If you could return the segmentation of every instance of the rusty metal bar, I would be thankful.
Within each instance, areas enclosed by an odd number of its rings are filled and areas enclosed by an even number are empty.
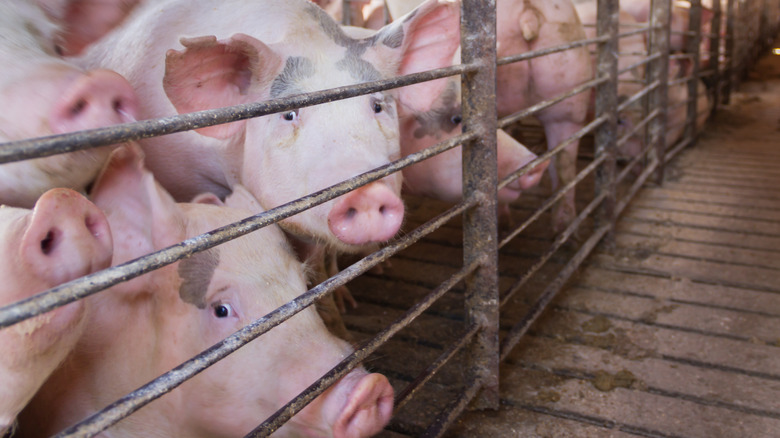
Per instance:
[[[609,224],[605,224],[600,227],[587,239],[565,267],[559,272],[558,276],[550,282],[538,300],[532,305],[531,309],[507,334],[502,341],[500,357],[503,361],[550,302],[561,289],[571,276],[611,228]],[[581,214],[576,220],[581,220]],[[600,198],[597,196],[593,203]]]
[[[616,215],[620,216],[627,206],[629,202],[633,199],[636,194],[654,172],[655,168],[658,164],[658,160],[654,157],[632,185],[621,200],[616,204]],[[629,170],[631,167],[627,167]]]
[[[342,10],[342,24],[346,26],[350,26],[352,24],[351,19],[351,0],[342,0],[341,4]]]
[[[609,80],[607,77],[599,77],[599,78],[586,82],[569,91],[556,96],[550,99],[540,102],[514,114],[511,114],[502,118],[498,122],[498,128],[502,129],[509,125],[538,112],[570,97],[588,90],[596,86]]]
[[[571,189],[596,167],[594,163],[600,164],[602,160],[596,160],[581,171],[573,180],[562,187],[542,204],[531,217],[501,240],[498,245],[499,250],[504,246],[538,218],[541,214],[552,206],[556,202],[561,199],[566,192]],[[606,116],[603,116],[587,125],[577,133],[568,139],[563,141],[560,145],[540,157],[542,160],[546,159],[559,152],[571,143],[580,139],[595,128],[606,121]],[[512,175],[521,172],[517,171],[502,181],[503,186],[512,180]],[[529,166],[524,166],[524,169]]]
[[[724,68],[723,75],[725,77],[725,81],[723,85],[722,103],[726,105],[730,103],[730,99],[734,78],[733,64],[735,29],[735,15],[734,6],[735,0],[727,0],[726,22],[725,51],[726,64]]]
[[[605,192],[598,196],[586,207],[564,231],[557,236],[552,245],[548,249],[526,273],[513,283],[502,296],[499,303],[499,307],[503,307],[513,295],[519,291],[525,284],[576,231],[581,221],[591,213],[601,202],[607,195]],[[578,174],[576,179],[558,192],[560,198],[560,196],[595,170],[603,163],[607,157],[603,156],[598,158],[582,171]],[[536,212],[539,213],[551,207],[553,203],[549,200]],[[528,220],[519,228],[520,230],[532,222],[533,218]],[[504,239],[504,244],[510,240]]]
[[[598,126],[606,121],[606,117],[599,117],[584,127],[568,138],[562,141],[561,143],[551,150],[549,150],[532,161],[515,171],[507,175],[504,179],[499,182],[498,187],[499,190],[503,188],[516,179],[526,174],[535,167],[539,163],[547,160],[551,158],[573,142],[578,141],[597,128]]]
[[[480,388],[479,383],[470,383],[457,398],[446,407],[439,414],[424,432],[420,438],[436,438],[441,437],[458,417],[466,408],[468,404],[476,395]]]
[[[421,302],[414,306],[398,319],[360,347],[317,381],[312,384],[300,394],[277,411],[251,432],[244,438],[265,438],[274,432],[320,394],[355,367],[399,331],[404,328],[458,283],[464,280],[477,269],[483,261],[475,260],[472,264],[465,266],[436,289]]]
[[[713,116],[717,111],[719,104],[721,84],[722,79],[719,56],[720,50],[720,34],[722,19],[721,0],[716,0],[712,2],[712,8],[713,16],[710,25],[711,32],[709,37],[710,41],[709,63],[708,66],[712,73],[712,82],[714,85],[712,88],[712,97],[713,107],[710,116]]]
[[[644,87],[636,93],[626,100],[617,106],[617,112],[621,112],[645,96],[652,91],[660,86],[660,81],[653,81],[653,82]]]
[[[658,53],[648,56],[647,56],[643,52],[642,56],[646,56],[645,58],[637,62],[622,69],[618,70],[618,76],[619,76],[637,67],[645,65],[650,63],[658,59],[661,55]]]
[[[604,38],[600,37],[595,37],[597,38],[586,39],[547,48],[526,52],[519,54],[498,58],[497,63],[498,66],[502,66],[507,64],[514,63],[531,59],[576,48],[595,43],[603,42]]]
[[[97,434],[178,386],[182,383],[251,341],[277,326],[334,290],[419,240],[477,203],[477,198],[464,201],[411,232],[401,239],[362,259],[303,294],[243,328],[196,356],[118,400],[85,420],[58,434],[57,438],[72,437],[88,437]],[[462,269],[467,272],[471,265]]]
[[[36,315],[44,313],[79,299],[84,298],[121,282],[126,281],[194,254],[284,219],[311,207],[321,204],[350,191],[357,187],[382,178],[433,155],[453,148],[462,142],[476,137],[477,133],[472,132],[457,136],[426,149],[329,187],[241,221],[186,240],[180,243],[114,267],[108,268],[66,283],[10,305],[0,308],[0,328],[9,326]]]
[[[481,385],[480,393],[475,401],[478,408],[487,409],[497,409],[499,405],[498,333],[499,329],[497,221],[496,205],[497,199],[497,156],[496,143],[497,123],[496,100],[496,0],[463,0],[461,4],[461,42],[463,63],[480,65],[479,71],[462,76],[462,98],[463,128],[465,132],[477,132],[479,138],[462,144],[464,198],[478,198],[480,202],[478,206],[464,213],[463,222],[463,265],[470,265],[476,260],[482,260],[482,264],[466,281],[465,301],[467,325],[478,324],[481,329],[474,339],[466,348],[466,380]]]
[[[688,84],[688,98],[689,100],[686,115],[686,125],[684,137],[692,139],[691,143],[695,142],[697,135],[697,129],[696,125],[698,117],[697,118],[698,87],[700,64],[700,49],[701,37],[700,32],[701,28],[702,10],[701,0],[690,0],[689,23],[689,29],[695,34],[687,40],[686,51],[694,55],[692,59],[692,69],[691,78]]]
[[[450,345],[447,349],[432,362],[411,382],[400,392],[396,395],[395,399],[394,412],[398,412],[424,384],[430,380],[439,370],[475,336],[480,327],[475,324],[471,326],[453,342]]]
[[[649,127],[650,138],[649,145],[654,145],[655,149],[654,155],[658,161],[656,168],[655,180],[659,185],[663,181],[665,169],[665,136],[667,128],[668,107],[668,95],[669,53],[671,6],[671,0],[651,0],[651,22],[662,24],[661,28],[650,34],[649,48],[652,52],[661,54],[661,58],[652,64],[648,72],[648,78],[660,84],[649,97],[649,107],[660,111],[657,117],[654,117]]]
[[[692,138],[685,138],[685,137],[673,146],[672,144],[673,149],[666,154],[666,158],[667,162],[673,158],[687,146],[692,143]]]
[[[626,134],[617,140],[617,146],[618,150],[623,147],[628,140],[635,135],[655,118],[659,116],[660,112],[660,109],[656,109],[644,118]],[[644,155],[648,149],[647,145],[644,151],[639,155]],[[617,178],[618,183],[621,178]]]
[[[425,81],[475,71],[477,65],[457,65],[449,67],[367,83],[346,86],[278,99],[217,109],[203,111],[130,123],[109,127],[10,142],[0,144],[0,164],[119,143],[206,127],[280,112],[284,111],[362,95]]]

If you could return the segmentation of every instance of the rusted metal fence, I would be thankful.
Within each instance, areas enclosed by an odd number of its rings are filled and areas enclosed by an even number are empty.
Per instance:
[[[609,246],[617,218],[635,194],[652,177],[657,185],[663,182],[665,163],[685,147],[695,142],[699,81],[707,78],[714,106],[728,102],[733,89],[778,30],[780,2],[776,0],[739,1],[729,0],[711,5],[710,34],[701,33],[702,1],[690,0],[686,53],[669,55],[671,1],[652,0],[649,24],[639,28],[619,26],[617,1],[598,0],[597,38],[496,60],[496,0],[462,0],[462,65],[369,83],[250,104],[49,137],[8,143],[0,146],[0,163],[10,162],[136,140],[295,109],[453,75],[462,75],[463,134],[433,147],[292,202],[140,258],[67,283],[0,310],[0,329],[87,296],[276,222],[386,176],[405,167],[462,144],[464,168],[464,201],[249,325],[185,363],[141,387],[58,436],[67,437],[94,436],[297,313],[456,217],[463,215],[463,267],[409,309],[401,318],[361,345],[353,353],[297,397],[259,425],[248,437],[268,436],[309,402],[365,359],[461,281],[466,285],[466,316],[461,334],[396,395],[396,410],[405,405],[442,366],[463,351],[466,384],[463,389],[430,423],[423,436],[441,436],[470,402],[481,408],[498,407],[499,364],[597,244],[603,241]],[[596,78],[562,95],[502,119],[497,120],[495,70],[500,66],[587,45],[597,52]],[[595,89],[595,116],[581,131],[503,180],[497,181],[496,132],[576,93],[591,93]],[[575,179],[557,190],[525,221],[500,240],[497,232],[496,191],[591,133],[594,139],[594,155],[579,171]],[[506,290],[499,290],[497,269],[502,247],[525,230],[568,191],[587,178],[595,179],[593,194],[571,224],[557,236],[541,257]],[[583,240],[567,263],[549,283],[519,322],[501,335],[498,328],[502,308],[516,294],[524,292],[530,278],[578,231]],[[638,94],[618,102],[618,39],[642,33],[649,43],[641,65],[648,71]],[[667,146],[668,88],[687,83],[685,134],[678,141]],[[618,139],[619,114],[636,102],[643,102],[643,119]],[[631,137],[645,137],[643,152],[624,163],[618,163],[618,151]],[[669,61],[688,58],[692,64],[688,77],[669,78]],[[701,65],[700,40],[710,39],[707,68]]]

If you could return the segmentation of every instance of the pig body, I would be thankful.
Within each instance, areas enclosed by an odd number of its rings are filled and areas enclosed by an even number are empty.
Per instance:
[[[432,0],[406,19],[383,28],[373,39],[351,39],[323,10],[307,0],[246,2],[236,0],[220,2],[171,0],[144,6],[119,28],[88,51],[82,60],[86,65],[116,68],[135,86],[142,103],[141,117],[148,118],[264,100],[388,77],[446,64],[435,52],[443,44],[457,44],[456,30],[447,28],[457,17],[456,3]],[[264,208],[272,208],[399,158],[396,93],[382,92],[255,119],[143,141],[150,168],[176,199],[185,200],[205,190],[225,197],[239,183],[247,187]],[[400,227],[404,209],[399,197],[401,183],[400,175],[393,175],[284,221],[281,225],[291,234],[309,242],[322,242],[350,252],[391,238]]]
[[[26,436],[47,436],[81,419],[191,357],[306,291],[302,268],[276,225],[268,227],[89,297],[86,332],[63,366],[52,376],[20,418],[20,431]],[[105,432],[105,436],[120,437],[154,436],[241,437],[351,352],[351,347],[329,334],[311,307],[247,345],[161,399]],[[251,195],[238,186],[224,206],[215,195],[200,195],[193,204],[178,204],[158,186],[133,149],[120,149],[113,155],[109,165],[96,184],[93,194],[96,203],[105,211],[117,241],[113,262],[118,264],[255,213],[243,207],[257,208]],[[378,432],[390,418],[393,400],[392,389],[385,377],[357,368],[318,398],[277,432],[280,436],[361,437]]]
[[[4,283],[0,298],[0,306],[6,306],[68,281],[104,268],[109,265],[112,253],[112,239],[106,218],[96,207],[79,194],[67,189],[54,189],[45,193],[38,201],[32,211],[20,208],[0,207],[0,249],[6,260],[0,266],[0,270]],[[82,300],[67,305],[0,330],[0,436],[9,430],[17,415],[72,348],[83,331],[86,305]]]
[[[55,52],[55,35],[58,29],[35,4],[19,0],[0,3],[0,61],[4,67],[0,77],[0,97],[6,110],[0,113],[0,142],[17,140],[106,126],[134,120],[137,103],[132,89],[128,83],[116,73],[105,70],[84,71],[58,57]],[[95,178],[110,151],[110,146],[0,165],[0,203],[29,208],[42,193],[53,187],[66,187],[82,190]]]

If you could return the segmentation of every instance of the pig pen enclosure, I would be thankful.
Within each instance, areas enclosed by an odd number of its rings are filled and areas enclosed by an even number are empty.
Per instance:
[[[693,146],[701,134],[698,116],[714,114],[720,124],[734,123],[735,112],[717,116],[778,31],[780,4],[777,0],[716,1],[705,9],[700,1],[675,2],[687,11],[688,31],[671,30],[672,1],[648,1],[650,23],[622,25],[618,20],[619,1],[598,0],[596,22],[582,24],[596,30],[593,38],[496,59],[496,1],[463,0],[461,7],[462,64],[438,70],[291,97],[84,132],[6,143],[0,151],[2,163],[157,136],[253,117],[259,117],[453,75],[462,75],[462,134],[437,145],[308,196],[130,262],[75,280],[0,310],[0,327],[6,327],[107,288],[284,219],[458,145],[463,149],[464,200],[455,205],[418,196],[404,195],[407,215],[400,235],[369,256],[340,256],[341,271],[285,305],[56,436],[95,436],[155,400],[250,341],[262,342],[262,335],[345,284],[358,302],[343,315],[356,351],[269,418],[258,418],[250,437],[268,436],[358,364],[389,377],[396,394],[393,419],[379,436],[770,436],[779,432],[777,335],[755,329],[746,321],[742,333],[679,322],[743,309],[769,328],[777,326],[777,302],[768,305],[766,295],[777,294],[776,261],[764,260],[776,277],[748,269],[762,263],[742,258],[746,279],[729,279],[718,263],[701,264],[712,271],[687,276],[663,266],[682,262],[637,241],[665,223],[687,221],[681,204],[702,203],[700,193],[676,200],[667,192],[685,184],[720,184],[714,173],[737,167],[753,174],[735,177],[736,194],[713,191],[719,198],[705,215],[718,215],[726,197],[748,197],[750,187],[763,187],[762,198],[778,200],[772,187],[754,183],[764,170],[777,177],[774,167],[755,164],[778,157],[771,144],[741,160],[731,160],[739,149],[724,146],[707,159],[709,169],[686,171],[699,159]],[[595,53],[595,77],[564,94],[502,118],[496,116],[496,68],[585,46]],[[499,219],[496,191],[580,140],[576,177],[553,189],[545,176],[540,186],[527,190]],[[544,132],[533,115],[573,95],[594,92],[594,116],[573,136],[546,152]],[[505,128],[540,157],[498,181],[496,161],[496,130]],[[629,326],[642,325],[641,331],[665,330],[680,339],[675,351],[647,352],[654,349],[626,335]],[[688,392],[685,379],[722,381],[750,401],[744,403]],[[551,209],[576,186],[576,216],[559,232],[552,231]],[[711,242],[714,226],[705,220],[685,230],[687,242]],[[713,362],[683,352],[702,348],[745,355]],[[644,372],[676,376],[671,388],[643,377],[627,362],[640,359]],[[619,40],[638,35],[646,42],[646,51],[627,53],[620,49]],[[698,310],[673,293],[681,288],[701,291]],[[589,265],[577,278],[574,297],[553,301],[585,263]],[[628,223],[618,222],[644,187],[651,187]],[[645,146],[639,155],[620,154],[621,146],[638,137]],[[740,288],[736,293],[758,304],[737,306],[738,298],[725,299],[726,289]],[[638,107],[642,117],[627,127],[623,114]],[[683,51],[669,50],[672,36],[685,36]],[[634,95],[619,95],[619,81],[636,85]],[[536,330],[534,324],[541,315],[558,322]],[[736,236],[728,253],[751,246]],[[715,259],[703,249],[688,259]],[[695,418],[715,425],[676,424]],[[642,57],[637,63],[620,64],[620,57]],[[618,301],[622,315],[601,303]],[[777,234],[754,235],[756,241],[777,239]],[[672,88],[686,97],[670,103]],[[591,398],[608,407],[586,408]],[[653,212],[650,205],[664,204],[663,213]],[[679,136],[667,137],[680,122]],[[765,243],[770,258],[777,247]],[[624,393],[608,392],[613,388],[633,389]],[[776,215],[763,219],[776,227]],[[686,418],[672,413],[692,409]],[[703,93],[711,103],[700,108]],[[709,281],[717,291],[704,291]],[[303,362],[309,352],[297,351]]]

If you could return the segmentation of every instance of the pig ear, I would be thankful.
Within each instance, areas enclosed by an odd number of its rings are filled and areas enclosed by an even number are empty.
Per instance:
[[[383,28],[373,37],[375,41],[374,48],[380,59],[388,60],[395,63],[394,73],[401,75],[415,73],[427,70],[451,66],[455,55],[460,45],[460,14],[459,3],[449,0],[428,0],[415,9]],[[426,87],[414,86],[405,87],[398,90],[400,102],[414,111],[429,111],[437,96],[442,94],[447,83],[446,79],[426,83]]]
[[[279,71],[282,63],[281,57],[261,41],[244,34],[236,34],[226,41],[219,41],[213,36],[205,36],[193,38],[183,38],[179,41],[185,48],[180,51],[170,49],[166,55],[166,64],[163,86],[166,94],[179,113],[186,113],[235,105],[257,101],[261,97],[256,90],[267,88],[262,86],[272,80]],[[234,135],[242,129],[245,122],[241,121],[224,125],[220,125],[198,129],[199,134],[223,139]]]
[[[233,191],[227,198],[225,202],[226,206],[239,209],[249,210],[256,214],[265,211],[265,210],[251,193],[243,186],[238,184],[233,186]]]
[[[90,195],[93,201],[107,216],[114,235],[114,240],[132,249],[126,260],[115,260],[118,264],[177,243],[183,239],[183,228],[184,218],[171,196],[157,184],[152,175],[144,166],[143,153],[137,145],[130,144],[121,147],[112,152],[107,163],[94,185]]]

